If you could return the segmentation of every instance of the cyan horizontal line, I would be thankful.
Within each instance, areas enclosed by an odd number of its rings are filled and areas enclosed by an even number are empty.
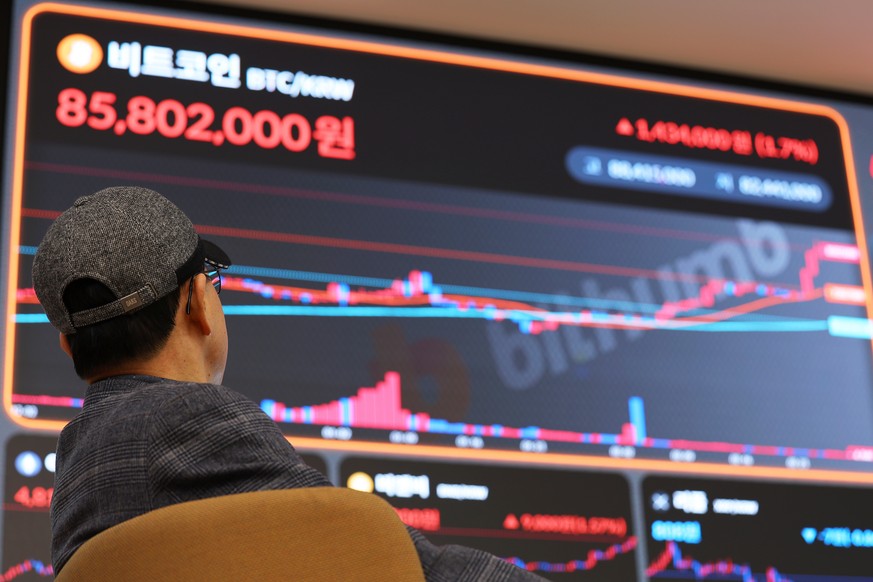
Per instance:
[[[45,314],[16,314],[14,320],[16,324],[48,323],[49,321]]]
[[[834,336],[858,339],[873,339],[873,323],[869,319],[838,316],[832,316],[827,319],[828,329],[829,333]]]
[[[315,317],[404,318],[438,318],[494,320],[493,311],[461,310],[455,308],[423,307],[323,306],[266,305],[227,305],[222,308],[226,316],[292,316]],[[873,323],[866,319],[839,317],[834,316],[825,321],[735,322],[719,322],[679,328],[674,331],[719,332],[802,332],[827,331],[836,336],[866,339],[873,337]],[[36,324],[49,323],[46,314],[20,314],[15,315],[15,324]],[[544,319],[544,314],[519,313],[525,319]],[[506,320],[512,320],[511,312],[506,312]],[[640,325],[644,329],[652,329],[653,325]]]

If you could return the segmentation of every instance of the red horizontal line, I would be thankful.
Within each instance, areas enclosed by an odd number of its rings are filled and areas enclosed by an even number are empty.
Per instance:
[[[515,256],[502,254],[427,247],[422,246],[317,236],[249,229],[243,229],[210,225],[196,225],[197,231],[202,234],[305,245],[419,256],[519,266],[536,268],[651,278],[665,278],[667,273],[651,270],[548,259]],[[60,215],[60,212],[39,209],[23,208],[21,212],[23,217],[53,219]],[[702,276],[675,274],[672,278],[679,280],[705,282],[706,278]]]
[[[421,246],[308,235],[205,225],[198,225],[197,230],[202,234],[316,246],[417,256],[431,257],[536,268],[651,278],[662,278],[666,275],[660,271],[558,260],[516,256],[494,253],[427,247]],[[676,274],[675,280],[706,281],[703,276]]]
[[[419,256],[521,266],[526,267],[606,274],[624,276],[635,276],[653,278],[662,278],[666,275],[658,271],[547,259],[514,256],[502,254],[427,247],[422,246],[317,236],[208,225],[196,225],[197,231],[202,234],[305,245]],[[60,212],[27,208],[22,208],[22,217],[53,219],[59,216]],[[675,279],[695,281],[706,280],[701,276],[676,274]]]
[[[41,209],[23,208],[20,214],[24,217],[45,219],[50,220],[54,220],[60,216],[61,211],[47,210]]]
[[[25,163],[26,169],[58,173],[108,177],[131,181],[145,181],[219,190],[249,192],[266,195],[325,201],[368,206],[385,207],[431,213],[437,213],[574,228],[615,232],[679,239],[707,241],[721,241],[730,240],[741,242],[739,238],[719,236],[710,233],[683,231],[671,229],[629,225],[557,216],[532,214],[489,208],[482,208],[394,199],[373,196],[355,195],[334,192],[316,191],[287,187],[168,175],[29,161]]]
[[[196,225],[197,231],[201,234],[315,246],[438,258],[518,266],[545,269],[592,273],[631,277],[631,276],[654,279],[666,279],[704,283],[709,280],[703,275],[672,273],[643,269],[529,257],[523,257],[494,253],[448,249],[401,244],[279,232],[208,225]],[[22,208],[21,213],[24,217],[32,218],[55,219],[61,212],[41,209]]]

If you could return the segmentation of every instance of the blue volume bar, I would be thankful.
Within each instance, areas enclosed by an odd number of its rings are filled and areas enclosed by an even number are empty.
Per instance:
[[[873,339],[873,323],[869,319],[837,316],[831,316],[827,318],[828,332],[833,336],[860,339]]]
[[[683,158],[651,155],[635,152],[578,146],[571,149],[565,157],[565,165],[569,175],[581,183],[614,188],[619,188],[751,204],[780,207],[812,212],[824,212],[831,206],[832,193],[828,184],[816,175],[708,162]]]
[[[629,416],[631,424],[635,427],[637,445],[638,444],[642,444],[647,435],[646,430],[646,425],[644,403],[643,399],[639,397],[631,397],[629,400]]]

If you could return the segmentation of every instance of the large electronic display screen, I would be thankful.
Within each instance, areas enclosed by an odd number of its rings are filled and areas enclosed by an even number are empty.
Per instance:
[[[14,464],[13,456],[43,467],[56,433],[80,410],[84,391],[33,293],[30,271],[36,247],[51,222],[78,197],[112,185],[138,184],[164,193],[192,218],[198,231],[228,251],[234,262],[221,284],[231,348],[224,383],[258,403],[298,448],[312,453],[335,484],[346,486],[350,474],[403,476],[500,493],[463,506],[463,525],[452,524],[452,509],[388,497],[410,525],[430,524],[433,540],[478,546],[552,579],[704,579],[709,565],[731,559],[751,576],[867,575],[860,557],[831,570],[823,531],[849,516],[829,500],[815,516],[758,527],[764,516],[684,519],[672,499],[722,499],[775,504],[782,498],[859,501],[873,482],[873,297],[867,241],[873,143],[873,109],[850,100],[564,60],[290,22],[139,4],[15,1],[3,181],[3,410],[0,429],[6,455],[2,571],[27,580],[49,575],[45,519],[51,484]],[[525,513],[558,524],[593,515],[626,524],[622,533],[530,531],[508,518]],[[775,533],[792,540],[770,553],[749,550]],[[33,529],[13,543],[9,528],[32,518]],[[865,545],[873,521],[852,523]],[[750,543],[735,545],[725,533],[738,527]],[[872,552],[862,543],[839,555]],[[795,561],[793,547],[814,549]]]

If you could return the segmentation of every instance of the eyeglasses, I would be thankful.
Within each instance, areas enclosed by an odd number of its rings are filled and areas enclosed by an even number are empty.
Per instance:
[[[222,277],[221,276],[221,269],[210,261],[206,260],[205,270],[201,272],[211,283],[216,290],[216,294],[220,294],[221,290]],[[190,315],[191,299],[192,299],[194,278],[198,275],[196,274],[190,279],[189,288],[186,306],[186,314]]]
[[[215,289],[217,294],[220,294],[221,290],[222,282],[222,278],[220,272],[221,270],[217,268],[213,268],[202,272],[211,283]]]

